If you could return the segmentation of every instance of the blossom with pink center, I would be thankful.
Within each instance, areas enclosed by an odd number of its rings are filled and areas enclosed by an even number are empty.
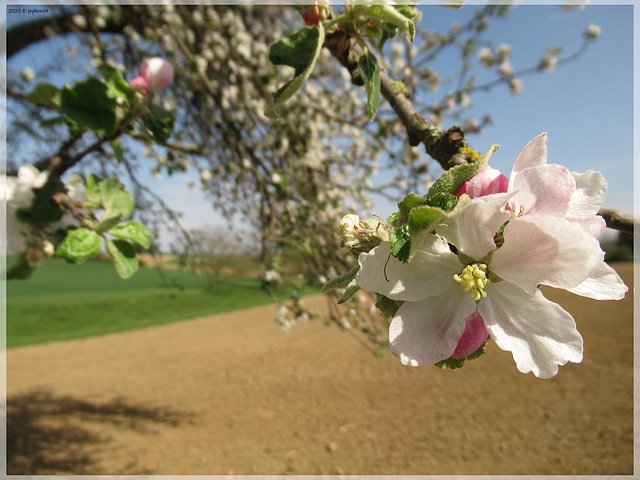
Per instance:
[[[487,166],[468,182],[462,186],[457,195],[466,194],[474,198],[501,192],[508,192],[514,194],[507,204],[507,208],[519,216],[550,215],[563,218],[572,223],[579,223],[589,228],[594,236],[598,237],[606,225],[604,219],[597,213],[607,194],[607,182],[599,172],[588,170],[583,174],[571,172],[564,166],[547,163],[547,133],[542,133],[527,144],[517,157],[508,179],[497,170]],[[614,270],[603,261],[599,263],[590,276],[584,283],[568,290],[576,294],[600,300],[617,300],[624,297],[627,288]]]
[[[174,70],[172,64],[163,58],[153,57],[142,61],[138,66],[138,70],[139,76],[134,78],[129,84],[131,88],[145,95],[154,90],[159,89],[166,88],[173,82],[174,74]]]
[[[464,201],[450,213],[445,222],[426,238],[411,262],[403,263],[390,256],[390,243],[386,242],[359,257],[360,269],[355,280],[360,287],[403,302],[391,322],[389,336],[391,350],[404,364],[415,366],[437,363],[452,356],[461,357],[473,351],[483,342],[479,319],[491,337],[501,349],[511,351],[518,368],[523,373],[533,372],[539,378],[549,378],[557,374],[559,364],[582,361],[582,339],[570,314],[543,296],[537,286],[545,285],[566,289],[576,287],[586,280],[603,258],[599,244],[587,227],[553,215],[544,215],[514,217],[505,207],[514,193],[498,193]],[[502,225],[508,221],[503,233],[504,242],[498,247],[493,239]]]

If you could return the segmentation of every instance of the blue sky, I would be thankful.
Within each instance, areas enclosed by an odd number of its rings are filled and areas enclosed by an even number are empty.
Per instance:
[[[578,60],[553,71],[524,77],[525,89],[519,96],[511,96],[506,86],[495,87],[490,93],[475,93],[469,116],[481,117],[486,113],[491,113],[493,125],[487,127],[483,135],[469,137],[470,144],[483,153],[495,142],[502,146],[491,160],[491,165],[508,175],[512,164],[520,150],[533,138],[542,132],[549,132],[549,162],[562,164],[575,171],[598,170],[607,178],[610,191],[603,207],[614,208],[629,214],[633,213],[633,189],[634,141],[633,118],[634,68],[633,37],[634,18],[633,5],[623,5],[591,5],[567,12],[557,5],[520,5],[513,9],[507,19],[492,19],[486,37],[495,45],[506,43],[511,45],[514,71],[534,65],[549,47],[562,46],[565,55],[575,52],[582,42],[582,35],[588,24],[597,24],[603,33]],[[188,177],[174,177],[158,181],[149,176],[147,183],[185,214],[185,224],[192,227],[202,224],[202,219],[215,218],[208,201],[197,190],[186,188]],[[446,30],[453,21],[464,23],[473,13],[477,5],[467,3],[463,8],[456,10],[433,6],[422,6],[424,14],[418,28]],[[10,64],[19,67],[37,59],[38,55],[28,51],[13,58]],[[384,217],[394,211],[394,204],[379,203],[377,213]],[[447,91],[446,86],[433,98],[441,99]],[[453,72],[445,60],[442,64],[444,78],[447,67]],[[18,18],[8,17],[9,25]]]

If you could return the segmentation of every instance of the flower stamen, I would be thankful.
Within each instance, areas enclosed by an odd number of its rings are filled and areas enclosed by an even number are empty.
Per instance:
[[[476,301],[483,297],[486,297],[486,293],[484,289],[490,284],[490,280],[487,277],[487,264],[473,264],[465,267],[460,275],[454,275],[454,280],[459,283],[463,291],[467,293]]]

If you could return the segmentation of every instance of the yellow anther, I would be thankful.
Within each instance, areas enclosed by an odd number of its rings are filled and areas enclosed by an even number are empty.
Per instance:
[[[484,264],[473,264],[465,267],[460,275],[454,275],[454,280],[460,284],[462,290],[467,293],[476,301],[483,297],[486,297],[486,293],[484,290],[490,283],[489,279],[486,278],[486,270],[487,266]]]

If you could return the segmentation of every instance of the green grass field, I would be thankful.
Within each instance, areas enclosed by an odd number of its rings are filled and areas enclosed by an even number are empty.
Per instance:
[[[209,289],[209,278],[205,275],[197,276],[187,272],[165,271],[166,281],[156,269],[143,267],[131,278],[125,281],[118,276],[112,263],[97,261],[88,261],[80,265],[70,265],[58,259],[46,259],[43,267],[35,271],[30,279],[7,281],[7,348],[55,341],[94,336],[172,322],[204,315],[226,312],[268,303],[273,300],[260,288],[260,279],[247,277],[223,277],[213,291]],[[280,287],[272,292],[280,299],[289,298],[293,288]],[[174,286],[167,286],[166,279]],[[13,259],[7,259],[9,267]]]

